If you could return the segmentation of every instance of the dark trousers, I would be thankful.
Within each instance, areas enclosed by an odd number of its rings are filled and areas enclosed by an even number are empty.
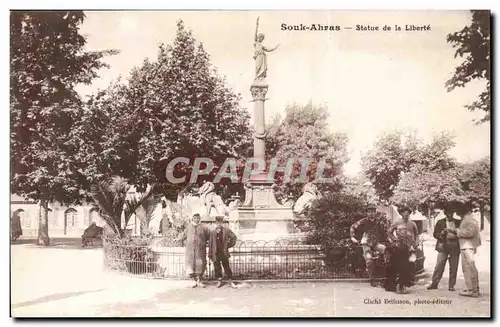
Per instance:
[[[457,272],[459,261],[460,253],[460,249],[458,244],[456,245],[450,246],[443,252],[438,252],[436,264],[433,274],[432,279],[432,284],[436,286],[438,285],[443,275],[447,260],[449,263],[449,288],[455,287],[457,276]]]
[[[230,267],[229,260],[226,256],[222,254],[219,254],[215,257],[217,257],[217,261],[214,262],[215,277],[218,279],[222,279],[223,275],[222,274],[222,267],[224,270],[224,274],[227,279],[232,279],[232,272]]]
[[[397,285],[404,286],[411,286],[414,284],[415,268],[415,264],[408,261],[410,254],[409,249],[405,247],[393,247],[391,250],[390,258],[387,265],[386,274],[386,281],[385,285],[387,290],[395,291]]]

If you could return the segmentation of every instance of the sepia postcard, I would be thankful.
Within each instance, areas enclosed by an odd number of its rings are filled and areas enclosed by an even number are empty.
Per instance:
[[[10,315],[14,318],[59,317],[184,317],[322,317],[337,318],[440,317],[491,317],[491,99],[491,14],[489,10],[415,11],[28,11],[10,10]]]

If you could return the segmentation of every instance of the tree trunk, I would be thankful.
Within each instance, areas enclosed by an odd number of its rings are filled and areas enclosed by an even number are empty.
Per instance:
[[[38,232],[38,245],[42,245],[46,246],[50,245],[50,240],[48,232],[48,201],[46,200],[41,200],[40,203],[39,207]]]
[[[431,207],[430,205],[428,208],[428,223],[429,221],[428,229],[428,233],[429,235],[433,235],[434,229],[435,228],[434,223],[434,217],[432,216]]]
[[[480,231],[483,231],[484,229],[484,220],[485,218],[484,213],[484,209],[482,205],[480,208]]]

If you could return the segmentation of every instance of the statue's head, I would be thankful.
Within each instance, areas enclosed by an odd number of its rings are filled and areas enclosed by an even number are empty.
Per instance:
[[[259,33],[257,37],[258,41],[261,42],[265,39],[265,35],[263,33]]]

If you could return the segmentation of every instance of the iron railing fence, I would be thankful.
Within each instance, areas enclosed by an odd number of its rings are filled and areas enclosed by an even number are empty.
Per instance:
[[[285,240],[278,241],[237,241],[236,245],[230,249],[230,263],[234,280],[267,279],[351,279],[366,278],[365,264],[361,247],[347,248],[338,248],[325,253],[316,245],[305,245]],[[111,270],[138,275],[147,278],[187,279],[185,268],[185,248],[179,245],[173,244],[162,237],[156,237],[147,242],[138,238],[131,238],[127,241],[116,241],[104,236],[103,243],[105,267]],[[208,256],[204,278],[215,279],[214,266]],[[417,261],[417,272],[423,271],[424,252],[419,251]],[[383,271],[382,257],[378,261],[380,265],[379,276],[383,277]]]

